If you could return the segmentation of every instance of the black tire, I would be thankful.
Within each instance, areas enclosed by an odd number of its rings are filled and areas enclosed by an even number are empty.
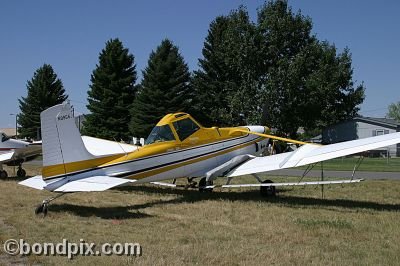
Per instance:
[[[3,170],[1,171],[0,172],[0,178],[4,179],[8,177],[8,173],[4,170]]]
[[[37,215],[43,212],[43,208],[44,206],[45,205],[41,204],[40,205],[39,204],[35,210],[35,214]]]
[[[17,172],[17,177],[24,178],[22,177],[26,177],[26,171],[24,169],[20,168],[19,168]]]
[[[206,177],[204,177],[200,179],[199,184],[199,192],[212,192],[213,190],[213,188],[204,188],[207,186],[213,185],[213,182],[211,181],[207,182],[206,179]]]
[[[275,186],[261,186],[260,188],[260,192],[261,196],[266,197],[272,197],[276,196],[276,190]],[[265,184],[269,184],[274,182],[270,180],[266,180],[261,183]]]

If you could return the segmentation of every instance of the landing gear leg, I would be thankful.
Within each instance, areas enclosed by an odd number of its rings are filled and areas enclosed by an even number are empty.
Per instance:
[[[189,177],[191,178],[187,178],[187,186],[186,184],[185,188],[196,188],[197,184],[197,182],[195,182],[193,177]]]
[[[36,215],[43,214],[43,218],[46,217],[46,216],[48,212],[48,206],[50,202],[64,195],[65,195],[65,193],[61,193],[54,197],[47,199],[43,200],[43,202],[36,207],[35,212]]]
[[[211,186],[213,185],[213,181],[206,181],[206,177],[203,177],[199,182],[199,192],[212,192],[213,190],[213,188],[207,188],[207,186]]]

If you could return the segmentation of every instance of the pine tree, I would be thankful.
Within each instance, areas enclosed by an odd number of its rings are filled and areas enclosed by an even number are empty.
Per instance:
[[[27,82],[27,87],[28,95],[18,100],[21,113],[18,116],[18,122],[20,126],[19,133],[21,137],[36,139],[40,139],[40,113],[51,106],[64,102],[69,97],[65,94],[65,90],[63,86],[62,81],[58,78],[51,65],[45,64],[36,70],[32,79]]]
[[[229,82],[229,74],[228,67],[225,61],[226,50],[224,45],[225,41],[224,39],[228,28],[228,18],[224,16],[219,16],[210,24],[210,28],[204,43],[204,47],[202,51],[203,58],[199,60],[200,69],[194,72],[193,84],[195,96],[194,103],[194,108],[195,110],[193,114],[204,126],[211,126],[216,125],[221,126],[225,124],[228,117],[228,101],[226,97],[233,84]]]
[[[96,137],[112,140],[129,140],[130,135],[128,125],[131,118],[129,111],[134,100],[136,88],[135,83],[137,78],[136,67],[134,63],[134,56],[130,54],[128,49],[123,47],[122,42],[118,39],[112,39],[106,42],[106,45],[99,55],[99,62],[96,67],[91,76],[91,84],[88,93],[88,103],[87,108],[92,112],[86,116],[83,130],[85,134]]]
[[[187,112],[190,108],[191,100],[191,91],[189,86],[190,76],[188,67],[183,58],[180,54],[178,48],[169,39],[164,39],[156,50],[151,52],[146,69],[143,72],[143,79],[139,90],[132,107],[131,111],[132,119],[130,125],[130,129],[133,135],[139,137],[146,137],[158,121],[166,114],[181,111]]]

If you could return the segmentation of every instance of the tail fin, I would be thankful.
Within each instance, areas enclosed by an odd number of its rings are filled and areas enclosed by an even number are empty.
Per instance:
[[[94,159],[96,157],[88,152],[84,144],[76,124],[72,108],[68,101],[64,103],[51,107],[42,112],[40,116],[41,120],[42,145],[43,153],[43,177],[45,177],[67,173],[66,164],[74,162]]]

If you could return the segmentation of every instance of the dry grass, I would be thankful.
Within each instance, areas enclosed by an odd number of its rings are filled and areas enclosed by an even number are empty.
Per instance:
[[[400,262],[400,183],[395,181],[368,181],[355,185],[325,187],[325,200],[321,199],[321,188],[310,187],[281,190],[275,199],[261,199],[257,190],[216,191],[203,194],[182,189],[158,188],[148,186],[120,188],[102,193],[78,193],[60,198],[51,205],[49,215],[44,219],[33,215],[34,207],[52,193],[37,191],[17,185],[17,179],[0,180],[0,242],[10,238],[24,238],[28,243],[43,242],[60,242],[63,238],[77,242],[81,239],[98,244],[108,242],[139,242],[143,247],[143,256],[135,258],[113,256],[89,257],[78,256],[71,261],[61,256],[30,256],[26,258],[16,258],[0,255],[0,263],[20,262],[33,264],[56,265],[74,264],[79,265],[128,265],[132,263],[142,265],[185,265],[189,264],[238,265],[305,265],[394,265]],[[37,169],[29,169],[29,174],[34,174]]]

